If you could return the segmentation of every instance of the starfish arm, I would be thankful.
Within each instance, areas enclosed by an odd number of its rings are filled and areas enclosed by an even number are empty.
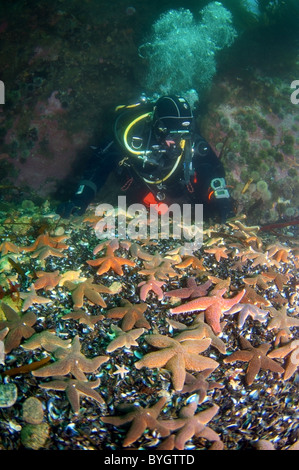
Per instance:
[[[110,266],[113,271],[117,274],[121,276],[123,275],[122,263],[123,265],[124,263],[118,261],[119,258],[110,260]]]
[[[220,437],[219,436],[215,431],[208,427],[204,427],[204,429],[203,429],[197,433],[196,432],[196,437],[202,437],[210,441],[218,442],[220,441]]]
[[[93,389],[100,385],[100,381],[99,379],[92,382],[76,382],[75,387],[79,393],[83,395],[93,399],[97,401],[98,403],[103,404],[105,403],[103,399],[99,393],[95,390]]]
[[[158,300],[162,300],[164,295],[164,294],[160,286],[156,284],[153,284],[151,289],[157,296]]]
[[[135,368],[140,369],[143,367],[156,368],[163,367],[171,358],[175,353],[175,350],[172,348],[168,348],[161,351],[157,351],[146,354],[143,358],[135,363]]]
[[[198,371],[202,371],[208,369],[216,369],[219,365],[219,363],[213,359],[205,356],[190,354],[186,355],[185,358],[186,370]]]
[[[186,375],[185,362],[184,356],[181,354],[176,354],[167,362],[165,368],[171,372],[173,386],[176,391],[181,391],[183,388],[185,380]]]
[[[145,417],[141,416],[137,416],[137,417],[133,419],[131,426],[123,442],[123,447],[126,447],[130,445],[136,441],[137,439],[141,437],[144,432],[147,428],[147,423]]]
[[[239,351],[236,351],[224,359],[224,363],[231,363],[237,361],[246,362],[250,361],[253,355],[251,351],[241,350],[237,350]]]
[[[104,363],[109,360],[109,356],[98,356],[91,359],[86,358],[85,356],[81,355],[81,357],[77,358],[76,361],[78,368],[87,373],[91,373],[95,371]]]
[[[159,420],[160,423],[169,430],[171,431],[176,430],[183,427],[185,423],[185,419],[177,418],[173,419]]]
[[[204,310],[214,303],[214,299],[211,297],[201,297],[191,301],[174,308],[170,309],[170,313],[174,314],[187,313],[192,312],[198,310]]]
[[[22,339],[22,335],[17,328],[9,332],[5,339],[5,353],[10,353],[13,349],[17,348],[20,344]]]
[[[66,395],[68,400],[71,405],[72,409],[75,414],[78,414],[80,410],[80,397],[78,392],[75,386],[69,384],[66,389]]]
[[[5,339],[5,352],[8,353],[19,346],[22,340],[22,338],[26,338],[27,339],[32,336],[35,332],[36,331],[32,328],[28,326],[24,325],[23,327],[19,327],[14,329],[10,331],[9,332]]]
[[[193,419],[189,420],[191,421],[186,421],[185,424],[182,429],[180,429],[176,436],[175,441],[175,448],[179,450],[184,450],[186,442],[190,440],[195,434],[195,424]]]
[[[280,374],[284,372],[284,370],[282,366],[277,362],[270,358],[265,356],[261,358],[261,368],[265,370],[270,370],[273,372],[279,373]]]
[[[89,301],[96,305],[100,305],[101,307],[106,308],[107,306],[106,302],[104,300],[100,294],[96,290],[89,288],[90,289],[86,289],[85,294]]]
[[[88,260],[86,261],[88,265],[95,267],[100,266],[105,260],[106,262],[106,258],[98,258],[100,259]]]
[[[146,339],[146,342],[152,346],[159,348],[175,347],[178,343],[173,338],[159,334],[154,334],[152,335],[147,335],[145,339]]]
[[[123,318],[126,312],[127,312],[127,308],[125,307],[116,307],[111,309],[110,309],[107,314],[107,318],[112,318],[119,319]]]
[[[298,363],[299,362],[295,363],[292,362],[290,356],[287,360],[285,368],[284,379],[284,380],[288,380],[289,378],[293,376],[293,375],[296,371],[298,367]]]
[[[39,384],[39,388],[40,387],[44,389],[50,390],[65,391],[68,385],[67,381],[66,380],[62,380],[56,379],[58,380],[53,380],[50,382]]]
[[[261,358],[256,355],[249,361],[249,363],[246,372],[245,378],[247,385],[251,385],[253,382],[256,376],[259,372],[261,368]]]
[[[37,377],[63,376],[66,375],[71,371],[71,363],[66,360],[64,361],[57,361],[51,364],[45,366],[37,370],[33,371],[32,372],[33,375]]]
[[[111,260],[109,259],[103,259],[101,264],[97,271],[97,274],[100,275],[104,274],[104,273],[108,272],[111,267]]]
[[[220,319],[222,315],[222,311],[220,306],[214,305],[212,305],[206,309],[205,314],[205,319],[207,323],[212,329],[215,335],[220,335],[221,331]]]
[[[164,406],[167,400],[167,398],[165,397],[161,397],[150,409],[150,414],[155,418],[157,418]]]
[[[238,294],[231,298],[227,299],[223,299],[223,302],[226,308],[227,311],[229,309],[241,301],[244,296],[246,292],[245,288],[244,290],[243,288]]]
[[[180,342],[188,340],[199,340],[203,339],[206,335],[205,327],[204,325],[200,325],[199,327],[192,329],[193,328],[187,329],[177,335],[176,339],[180,341]]]
[[[130,331],[134,327],[136,320],[136,315],[133,311],[129,311],[124,317],[121,325],[123,330],[126,331]]]
[[[188,298],[189,298],[192,292],[193,291],[189,288],[182,288],[180,289],[176,289],[172,291],[165,292],[164,295],[167,297],[174,297],[183,299]]]
[[[299,346],[299,340],[296,340],[279,348],[275,349],[268,354],[268,357],[273,358],[283,358],[288,355],[291,351],[295,349]],[[295,343],[294,345],[291,343]]]
[[[197,340],[186,340],[182,342],[181,341],[182,348],[183,346],[184,353],[188,354],[191,353],[197,354],[202,352],[204,351],[210,346],[211,342],[211,338],[203,338],[205,339]]]
[[[119,335],[113,340],[109,343],[106,349],[107,352],[112,352],[116,350],[116,349],[123,348],[126,344],[126,340],[125,335]]]
[[[214,404],[213,403],[212,407],[208,408],[205,410],[200,412],[195,415],[200,423],[205,425],[211,421],[218,412],[219,410],[219,406]]]

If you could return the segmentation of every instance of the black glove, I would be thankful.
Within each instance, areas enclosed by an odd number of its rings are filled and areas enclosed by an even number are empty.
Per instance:
[[[88,204],[84,207],[82,205],[78,205],[78,203],[74,201],[68,201],[70,202],[63,203],[58,206],[56,212],[63,218],[68,218],[72,215],[76,215],[80,216],[84,213],[86,209]]]
[[[56,212],[63,218],[68,218],[72,215],[80,216],[85,212],[90,202],[93,200],[95,192],[88,186],[84,185],[82,189],[79,194],[77,193],[71,201],[64,203],[59,205]]]
[[[233,209],[232,202],[230,198],[225,199],[219,200],[216,202],[218,202],[217,207],[220,219],[220,223],[223,224],[227,221],[226,220],[234,215]]]

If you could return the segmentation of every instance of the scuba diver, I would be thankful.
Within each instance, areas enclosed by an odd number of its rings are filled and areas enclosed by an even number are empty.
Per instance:
[[[145,99],[134,105],[116,107],[117,116],[114,127],[114,138],[102,149],[91,147],[92,155],[74,196],[71,201],[60,205],[57,211],[61,216],[67,218],[72,214],[81,216],[103,185],[111,171],[117,171],[123,183],[121,189],[128,198],[129,203],[138,202],[147,206],[162,203],[169,205],[173,203],[184,204],[203,204],[204,217],[212,218],[222,223],[232,214],[232,202],[225,181],[225,172],[221,162],[210,146],[195,128],[195,122],[190,105],[183,97],[171,95],[161,97],[154,103]]]

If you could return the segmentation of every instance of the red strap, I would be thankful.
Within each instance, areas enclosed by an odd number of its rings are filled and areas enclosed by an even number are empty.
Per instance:
[[[126,182],[121,188],[122,191],[127,191],[131,185],[133,181],[133,177],[132,177],[130,178],[126,181]]]

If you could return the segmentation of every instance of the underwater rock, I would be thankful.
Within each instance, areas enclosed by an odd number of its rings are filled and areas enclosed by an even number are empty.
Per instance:
[[[0,408],[4,408],[13,406],[17,399],[18,394],[18,390],[15,384],[11,383],[6,383],[8,384],[0,384]]]
[[[28,397],[23,404],[22,410],[23,416],[24,421],[25,421],[30,424],[41,424],[43,419],[44,414],[43,407],[41,401],[34,397]]]
[[[44,447],[46,441],[49,435],[49,426],[45,423],[35,425],[33,424],[28,424],[23,427],[20,434],[21,438],[22,444],[26,447],[33,450],[37,450]]]

